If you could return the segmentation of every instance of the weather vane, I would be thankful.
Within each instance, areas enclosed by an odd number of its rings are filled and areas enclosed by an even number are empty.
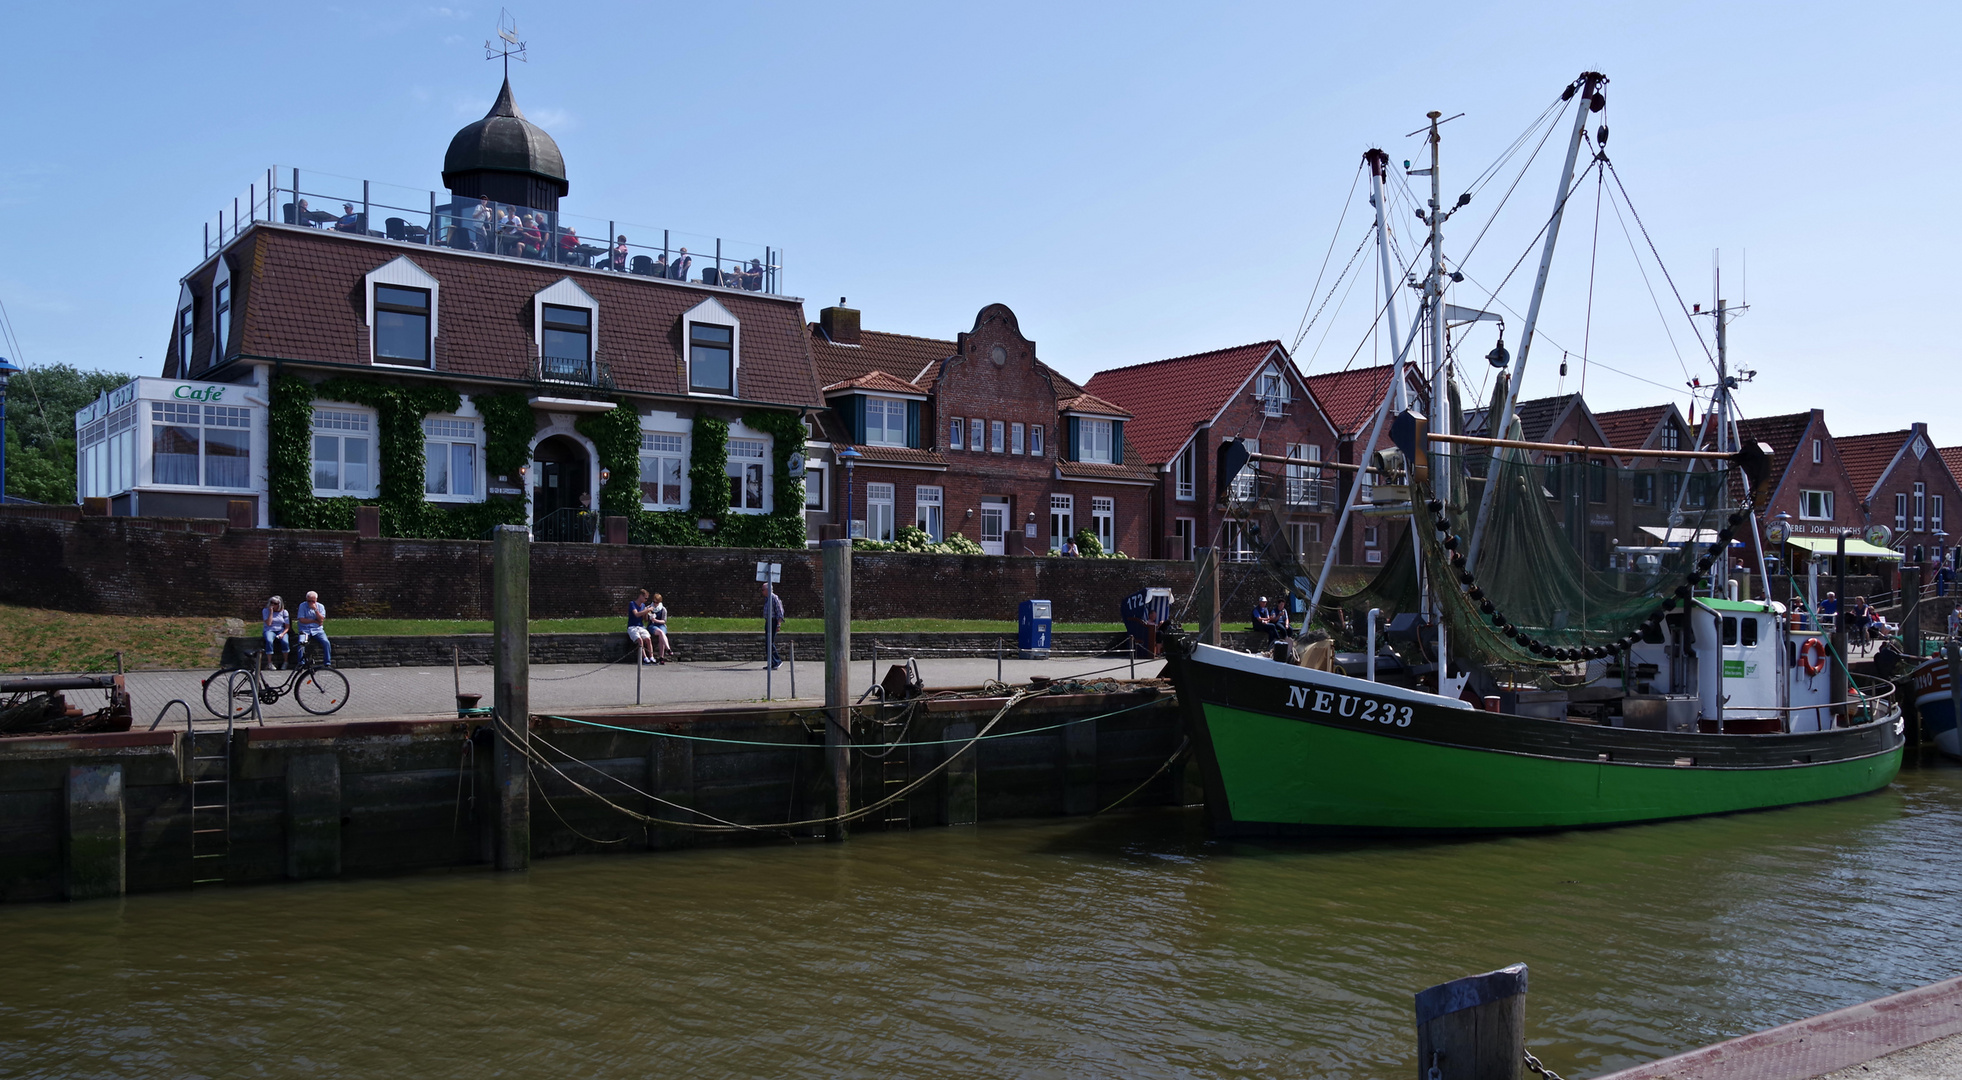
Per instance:
[[[515,17],[506,9],[501,8],[498,22],[497,37],[502,44],[495,44],[487,40],[485,44],[486,60],[503,57],[504,77],[508,81],[510,59],[514,57],[526,63],[526,43],[519,39]]]

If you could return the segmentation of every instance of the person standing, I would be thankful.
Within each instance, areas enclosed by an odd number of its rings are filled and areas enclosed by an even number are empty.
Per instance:
[[[624,272],[628,269],[629,259],[629,250],[626,236],[622,234],[616,238],[616,243],[612,250],[611,261],[611,269],[615,271]]]
[[[651,631],[648,626],[648,614],[651,607],[648,589],[639,589],[635,598],[630,600],[627,623],[627,634],[630,646],[639,653],[639,664],[650,664],[655,662]]]
[[[773,670],[779,666],[781,662],[776,648],[776,636],[784,620],[784,608],[780,598],[766,582],[763,587],[765,599],[764,615],[766,623],[766,642],[769,667]]]
[[[294,613],[294,627],[297,633],[296,663],[305,666],[305,653],[309,640],[317,640],[321,651],[323,666],[332,667],[331,644],[324,630],[324,624],[327,614],[324,607],[319,601],[317,592],[309,591],[304,601]]]
[[[291,613],[287,611],[280,596],[275,595],[270,598],[268,605],[262,609],[263,639],[263,658],[270,659],[276,651],[280,658],[274,667],[284,668],[289,657],[289,641],[287,632],[291,621]]]

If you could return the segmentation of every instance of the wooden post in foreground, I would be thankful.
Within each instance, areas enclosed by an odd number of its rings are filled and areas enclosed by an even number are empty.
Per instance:
[[[1417,1075],[1422,1080],[1436,1076],[1444,1080],[1516,1080],[1521,1075],[1524,1057],[1524,1006],[1527,987],[1527,965],[1518,964],[1434,986],[1414,995],[1419,1054]]]
[[[835,793],[833,812],[841,817],[850,811],[849,743],[850,739],[851,578],[852,542],[835,526],[828,526],[826,537],[821,541],[826,651],[825,669],[826,761]],[[827,839],[844,839],[847,833],[844,822],[834,822],[826,828]],[[838,536],[828,535],[836,529]]]
[[[523,526],[502,525],[495,528],[492,551],[494,710],[502,722],[496,733],[492,761],[493,783],[493,859],[497,870],[527,870],[530,851],[529,820],[529,771],[526,757],[529,735],[528,673],[529,558],[529,534]]]
[[[1196,550],[1195,599],[1193,609],[1198,626],[1198,640],[1202,643],[1215,646],[1220,646],[1220,608],[1219,549],[1212,547],[1202,547]]]

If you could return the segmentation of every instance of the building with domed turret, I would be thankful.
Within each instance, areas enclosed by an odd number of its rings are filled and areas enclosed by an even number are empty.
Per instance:
[[[808,416],[824,407],[798,300],[782,294],[780,253],[656,228],[570,205],[567,163],[550,134],[524,117],[507,78],[486,116],[455,133],[442,162],[443,191],[410,189],[287,166],[266,170],[205,227],[202,258],[181,280],[163,371],[106,395],[77,416],[82,499],[101,499],[114,515],[221,517],[262,527],[379,529],[382,535],[476,538],[498,523],[530,523],[538,540],[604,539],[603,518],[622,518],[635,542],[803,545],[805,535],[802,459]]]

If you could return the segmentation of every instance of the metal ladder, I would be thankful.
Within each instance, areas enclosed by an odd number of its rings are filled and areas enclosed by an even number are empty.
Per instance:
[[[900,741],[906,730],[905,723],[887,718],[890,714],[889,709],[882,709],[879,721],[879,741],[885,749],[880,759],[881,799],[891,796],[911,782],[910,757],[909,745]],[[886,830],[911,829],[910,797],[900,799],[883,808],[882,824]]]
[[[226,882],[232,799],[230,780],[234,726],[229,707],[221,729],[199,730],[194,714],[187,707],[187,737],[188,773],[191,799],[191,852],[193,885]],[[245,673],[227,674],[228,681]]]

